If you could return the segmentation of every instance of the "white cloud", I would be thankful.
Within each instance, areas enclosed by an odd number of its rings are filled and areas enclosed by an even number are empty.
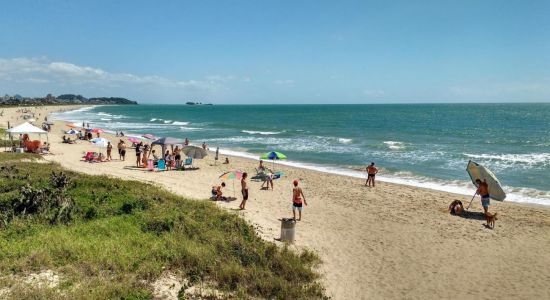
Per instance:
[[[167,78],[155,75],[141,76],[128,73],[113,73],[97,68],[86,66],[81,66],[66,62],[52,62],[45,59],[27,58],[22,58],[4,59],[0,58],[0,80],[22,83],[26,82],[31,83],[47,83],[58,84],[63,86],[72,85],[92,85],[98,87],[119,87],[125,85],[146,85],[151,87],[184,89],[195,90],[206,90],[217,89],[219,80],[179,80]]]

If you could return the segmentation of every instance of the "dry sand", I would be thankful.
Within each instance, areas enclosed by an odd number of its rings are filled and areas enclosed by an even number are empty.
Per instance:
[[[259,232],[265,239],[272,241],[279,236],[280,226],[279,218],[291,216],[291,180],[299,179],[309,205],[304,210],[303,220],[297,224],[295,247],[314,249],[324,261],[320,270],[324,276],[328,294],[335,299],[532,299],[550,299],[550,208],[493,201],[490,211],[498,213],[495,230],[485,228],[479,197],[475,200],[467,217],[452,216],[447,211],[448,204],[457,198],[468,204],[470,197],[414,187],[378,182],[376,188],[367,188],[361,179],[284,166],[275,164],[276,169],[285,172],[285,177],[275,181],[275,190],[260,190],[260,182],[250,181],[250,197],[245,211],[237,211],[240,200],[239,183],[235,182],[237,201],[219,202],[219,206],[242,216],[257,227]],[[49,137],[54,155],[46,155],[46,159],[57,162],[72,170],[92,174],[101,174],[150,182],[189,198],[204,199],[209,198],[211,185],[220,183],[218,176],[224,171],[238,169],[254,173],[257,161],[230,156],[230,165],[214,164],[213,155],[197,162],[198,170],[184,171],[149,172],[134,168],[135,152],[130,148],[125,162],[119,161],[115,148],[113,152],[116,161],[92,164],[80,161],[84,152],[96,149],[86,142],[69,145],[60,143],[62,131],[68,129],[63,122],[56,122]],[[5,127],[9,117],[14,122],[15,109],[4,109],[4,117],[0,117],[0,126]],[[228,182],[224,195],[233,195],[232,182]],[[105,134],[115,145],[118,138]],[[66,107],[49,107],[48,112]]]

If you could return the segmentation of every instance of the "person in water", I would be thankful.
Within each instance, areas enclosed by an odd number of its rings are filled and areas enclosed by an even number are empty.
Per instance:
[[[378,172],[378,170],[375,166],[374,162],[370,162],[372,163],[366,168],[368,176],[367,178],[366,185],[370,186],[374,187],[375,185],[375,177]]]
[[[485,179],[483,182],[479,179],[476,179],[476,183],[478,184],[478,188],[477,189],[476,194],[479,194],[481,198],[481,203],[484,210],[484,213],[486,214],[488,213],[488,209],[490,205],[490,195],[488,189],[488,185]]]
[[[300,221],[302,215],[303,205],[307,205],[307,203],[304,195],[302,189],[297,185],[299,184],[298,180],[294,180],[293,185],[294,185],[293,192],[293,203],[292,207],[293,213],[293,217],[296,221],[296,211],[297,209],[299,213],[299,217],[297,220]]]
[[[240,205],[239,206],[240,209],[243,210],[245,209],[245,206],[249,196],[248,190],[248,186],[246,181],[247,175],[246,171],[245,173],[243,173],[241,181],[241,190],[243,198],[243,199]]]

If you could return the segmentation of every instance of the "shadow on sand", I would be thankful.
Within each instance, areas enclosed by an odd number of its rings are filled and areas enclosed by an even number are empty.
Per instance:
[[[466,218],[464,219],[482,220],[484,221],[485,219],[485,214],[482,212],[477,212],[465,211],[458,217]]]

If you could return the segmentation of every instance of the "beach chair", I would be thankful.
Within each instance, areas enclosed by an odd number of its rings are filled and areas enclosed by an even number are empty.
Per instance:
[[[193,158],[190,157],[186,158],[186,159],[184,163],[184,169],[185,167],[192,168],[193,168]]]
[[[149,159],[148,161],[147,159],[147,170],[150,171],[154,171],[154,165],[153,160]]]
[[[158,171],[165,171],[166,169],[166,164],[164,159],[160,159],[158,162]]]

